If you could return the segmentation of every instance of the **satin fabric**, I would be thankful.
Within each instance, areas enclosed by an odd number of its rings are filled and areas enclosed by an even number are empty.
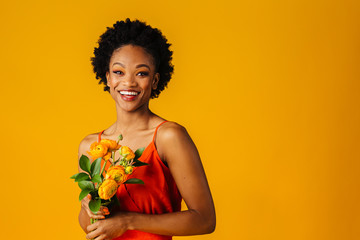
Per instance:
[[[154,140],[159,126],[166,122],[166,120],[157,126],[151,143],[147,146],[139,160],[150,165],[135,168],[129,178],[138,178],[144,181],[145,185],[139,184],[122,184],[118,189],[116,194],[120,203],[120,211],[143,213],[144,214],[159,214],[175,212],[181,210],[181,202],[182,198],[178,190],[175,182],[167,166],[161,160],[157,151]],[[140,239],[146,240],[148,239],[155,240],[167,240],[172,239],[172,236],[159,235],[135,230],[128,230],[121,236],[114,239],[117,240]],[[103,130],[99,135],[99,140],[100,140]]]

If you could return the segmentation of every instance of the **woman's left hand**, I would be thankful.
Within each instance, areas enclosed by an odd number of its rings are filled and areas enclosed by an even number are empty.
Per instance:
[[[99,220],[92,224],[87,227],[88,232],[89,232],[86,236],[87,239],[106,240],[110,240],[117,237],[121,236],[127,230],[126,217],[127,213],[117,213],[117,214],[103,220]]]

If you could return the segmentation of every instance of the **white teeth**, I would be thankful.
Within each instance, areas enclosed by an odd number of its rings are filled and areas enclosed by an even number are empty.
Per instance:
[[[133,95],[134,96],[140,94],[137,92],[130,91],[132,92],[128,91],[120,91],[120,94],[125,95]]]

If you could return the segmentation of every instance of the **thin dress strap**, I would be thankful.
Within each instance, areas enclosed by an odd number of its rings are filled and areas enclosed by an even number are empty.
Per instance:
[[[101,140],[101,137],[102,133],[106,130],[104,130],[100,132],[98,136],[98,142],[102,141]]]
[[[158,129],[163,123],[168,122],[167,120],[166,120],[162,122],[156,127],[153,138],[153,142],[154,142]],[[98,142],[102,141],[101,140],[101,137],[102,133],[106,130],[104,130],[100,132],[98,136]]]
[[[168,122],[167,120],[166,120],[162,122],[156,127],[153,138],[153,143],[155,140],[155,139],[158,129],[163,123]]]

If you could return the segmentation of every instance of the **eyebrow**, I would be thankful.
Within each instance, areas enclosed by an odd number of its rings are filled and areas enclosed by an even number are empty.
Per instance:
[[[136,68],[145,67],[149,69],[150,71],[150,67],[148,65],[144,64],[140,64],[136,66]]]
[[[136,68],[145,67],[149,69],[150,71],[150,67],[148,65],[144,64],[140,64],[136,66]],[[115,62],[113,65],[113,66],[116,65],[116,64],[121,66],[125,68],[125,65],[119,62]]]
[[[125,64],[124,66],[123,64],[119,62],[115,62],[113,65],[113,66],[117,64],[125,68]]]

